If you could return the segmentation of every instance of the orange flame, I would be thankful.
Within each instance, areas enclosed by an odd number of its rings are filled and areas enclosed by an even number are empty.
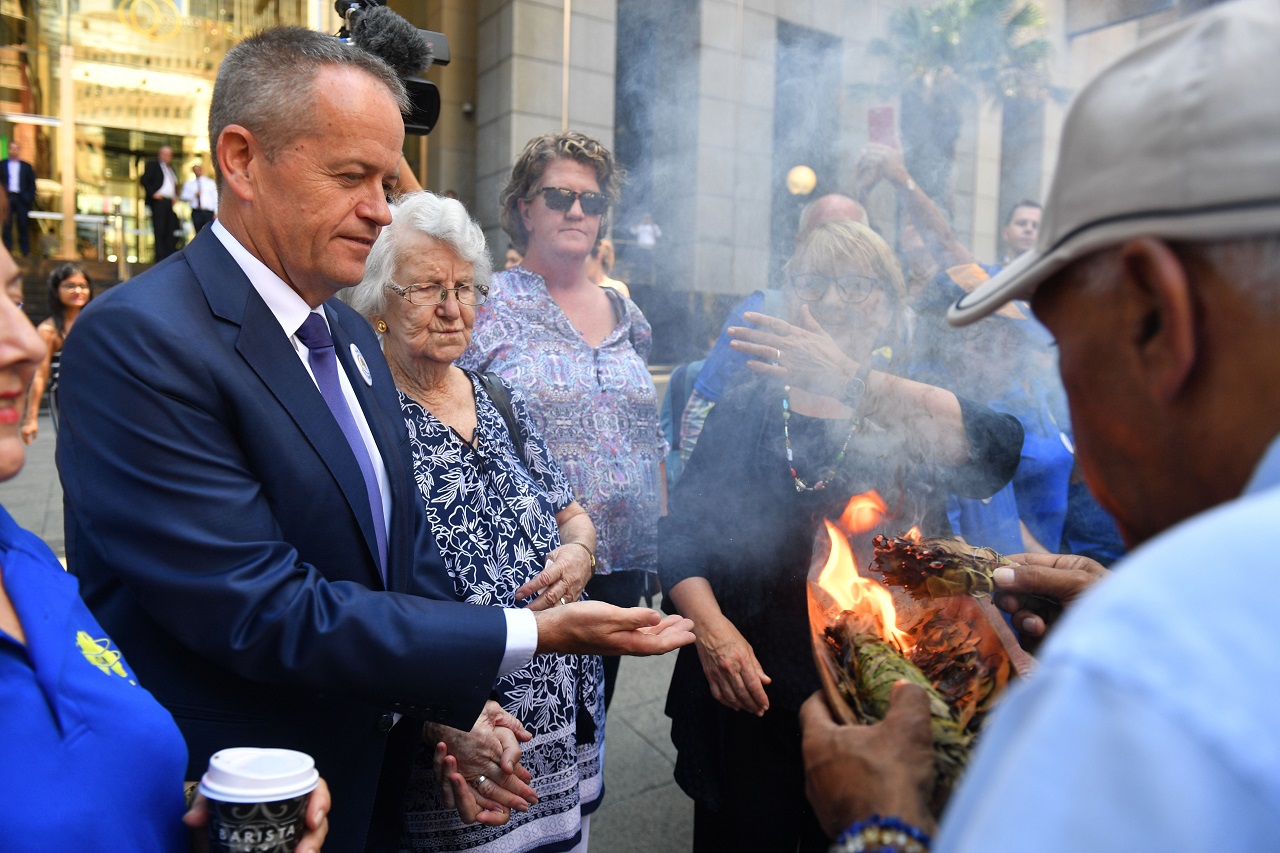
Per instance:
[[[869,492],[853,496],[848,503],[840,519],[839,527],[848,535],[854,535],[871,531],[884,517],[888,511],[887,505],[876,491]]]
[[[885,587],[873,580],[861,577],[847,538],[829,521],[824,521],[831,543],[830,554],[818,578],[818,585],[829,594],[839,608],[868,615],[878,624],[883,639],[901,650],[908,647],[907,634],[896,628],[896,613],[891,594]]]
[[[922,538],[921,533],[918,526],[913,526],[902,537],[916,543],[920,542]]]

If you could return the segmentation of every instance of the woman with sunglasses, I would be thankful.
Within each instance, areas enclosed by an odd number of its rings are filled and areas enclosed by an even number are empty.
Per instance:
[[[616,291],[592,284],[584,264],[597,240],[607,229],[610,209],[620,198],[621,171],[610,152],[594,139],[577,131],[535,137],[524,149],[501,196],[501,222],[513,245],[525,254],[521,266],[495,275],[492,297],[479,313],[471,346],[460,362],[465,368],[497,372],[525,397],[533,418],[574,491],[597,527],[599,542],[594,558],[596,575],[586,589],[590,597],[621,606],[636,606],[656,570],[656,524],[662,503],[660,466],[667,448],[658,423],[655,387],[645,365],[651,348],[651,329],[636,304]],[[606,705],[616,678],[618,657],[606,657]]]
[[[37,332],[46,344],[46,355],[36,372],[30,388],[25,417],[21,432],[23,441],[29,445],[37,438],[39,404],[47,386],[49,394],[49,407],[52,422],[56,433],[58,424],[57,387],[61,349],[80,311],[93,298],[92,286],[86,269],[78,263],[64,263],[55,268],[48,277],[48,300],[50,316],[38,325]]]
[[[671,513],[662,522],[659,565],[667,602],[695,624],[696,644],[679,653],[666,704],[677,752],[676,780],[695,801],[694,850],[826,850],[828,843],[806,800],[798,723],[798,707],[820,686],[811,651],[806,589],[815,538],[825,519],[838,520],[851,497],[875,490],[890,509],[877,531],[898,535],[917,523],[925,535],[951,535],[944,499],[948,493],[989,496],[1009,480],[1018,462],[1023,433],[1017,421],[916,379],[908,343],[903,277],[890,248],[869,227],[840,219],[817,226],[804,237],[784,269],[787,320],[748,313],[755,330],[731,329],[735,348],[752,357],[757,376],[734,387],[715,406],[671,498]]]
[[[370,252],[363,281],[342,296],[375,326],[399,393],[414,462],[413,476],[449,577],[436,579],[461,602],[541,610],[578,600],[591,575],[591,556],[596,548],[595,530],[533,424],[522,399],[501,384],[453,365],[469,343],[476,314],[490,293],[491,265],[483,233],[458,201],[422,192],[403,196]],[[416,758],[405,805],[405,850],[524,851],[586,849],[590,813],[603,794],[603,668],[598,656],[545,654],[500,679],[480,725],[468,733],[432,723]]]

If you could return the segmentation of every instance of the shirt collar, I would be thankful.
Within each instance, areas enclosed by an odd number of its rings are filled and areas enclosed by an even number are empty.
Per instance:
[[[1245,494],[1250,494],[1270,489],[1280,484],[1280,435],[1272,441],[1256,468],[1245,490]]]
[[[277,275],[242,245],[225,227],[220,220],[215,220],[210,227],[267,305],[270,311],[280,324],[286,335],[293,336],[312,311],[309,305]],[[314,312],[323,316],[323,312],[318,309]]]

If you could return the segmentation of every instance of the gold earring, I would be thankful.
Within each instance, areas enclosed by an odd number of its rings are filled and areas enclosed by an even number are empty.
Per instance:
[[[378,333],[382,334],[387,333],[388,327],[384,320],[380,319],[375,323],[375,328]]]

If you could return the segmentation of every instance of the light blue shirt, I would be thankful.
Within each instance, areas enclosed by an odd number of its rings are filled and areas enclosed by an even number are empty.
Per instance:
[[[1076,604],[1046,644],[1038,673],[1012,690],[993,718],[944,817],[933,851],[1201,851],[1254,851],[1280,848],[1280,624],[1273,594],[1280,577],[1280,558],[1268,541],[1280,518],[1280,442],[1277,438],[1268,449],[1243,496],[1183,522],[1138,549],[1116,566],[1116,573]]]

